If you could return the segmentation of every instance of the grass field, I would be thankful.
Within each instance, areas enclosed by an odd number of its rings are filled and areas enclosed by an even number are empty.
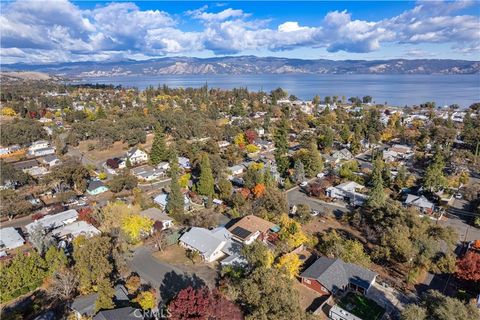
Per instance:
[[[337,304],[343,309],[350,312],[356,316],[362,319],[369,320],[374,320],[381,319],[385,311],[385,310],[373,301],[359,294],[356,294],[352,292],[348,292]]]

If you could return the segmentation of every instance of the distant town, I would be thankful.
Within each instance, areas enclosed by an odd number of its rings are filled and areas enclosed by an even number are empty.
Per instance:
[[[433,101],[401,108],[374,103],[374,97],[316,96],[304,101],[280,88],[269,92],[237,89],[149,87],[145,90],[109,85],[69,85],[48,77],[41,79],[2,79],[0,122],[0,162],[1,166],[0,207],[0,298],[2,319],[300,319],[368,320],[479,319],[480,311],[480,101],[462,109],[458,105],[436,106]]]

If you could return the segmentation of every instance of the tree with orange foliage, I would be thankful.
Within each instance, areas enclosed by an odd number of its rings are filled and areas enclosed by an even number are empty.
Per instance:
[[[468,251],[462,259],[457,260],[457,270],[456,274],[458,278],[469,281],[476,281],[476,282],[480,281],[480,254],[476,252],[472,251]]]
[[[252,191],[255,196],[255,198],[259,198],[260,197],[264,194],[265,190],[265,185],[262,183],[256,184]]]

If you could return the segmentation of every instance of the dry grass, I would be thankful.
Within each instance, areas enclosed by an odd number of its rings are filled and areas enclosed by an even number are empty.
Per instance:
[[[153,256],[159,260],[173,265],[188,266],[194,266],[193,262],[186,256],[186,250],[182,247],[178,245],[167,246],[163,251],[160,251],[153,253]],[[198,261],[201,259],[199,257]]]
[[[88,150],[88,146],[91,145],[98,146],[98,140],[87,140],[79,143],[78,149],[83,153],[88,155],[88,159],[89,158],[94,161],[104,161],[110,158],[123,156],[129,149],[128,144],[118,141],[114,143],[111,147],[106,149],[100,148],[92,150]],[[140,144],[139,148],[143,149],[149,152],[151,148],[154,136],[154,134],[147,134],[146,143],[144,144]]]

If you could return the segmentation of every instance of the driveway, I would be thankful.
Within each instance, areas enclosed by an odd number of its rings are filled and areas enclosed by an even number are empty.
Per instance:
[[[168,301],[176,295],[181,290],[190,286],[197,288],[210,284],[209,282],[203,280],[200,276],[195,273],[189,272],[159,260],[152,256],[152,249],[145,246],[141,246],[135,250],[132,259],[128,263],[129,267],[140,276],[142,280],[148,283],[159,292],[159,295],[164,302]]]
[[[306,204],[313,210],[317,210],[321,213],[328,212],[332,212],[336,215],[340,215],[346,212],[350,211],[344,203],[330,203],[319,200],[312,197],[307,196],[306,194],[301,191],[299,187],[295,187],[287,191],[287,200],[289,205],[293,205]]]

